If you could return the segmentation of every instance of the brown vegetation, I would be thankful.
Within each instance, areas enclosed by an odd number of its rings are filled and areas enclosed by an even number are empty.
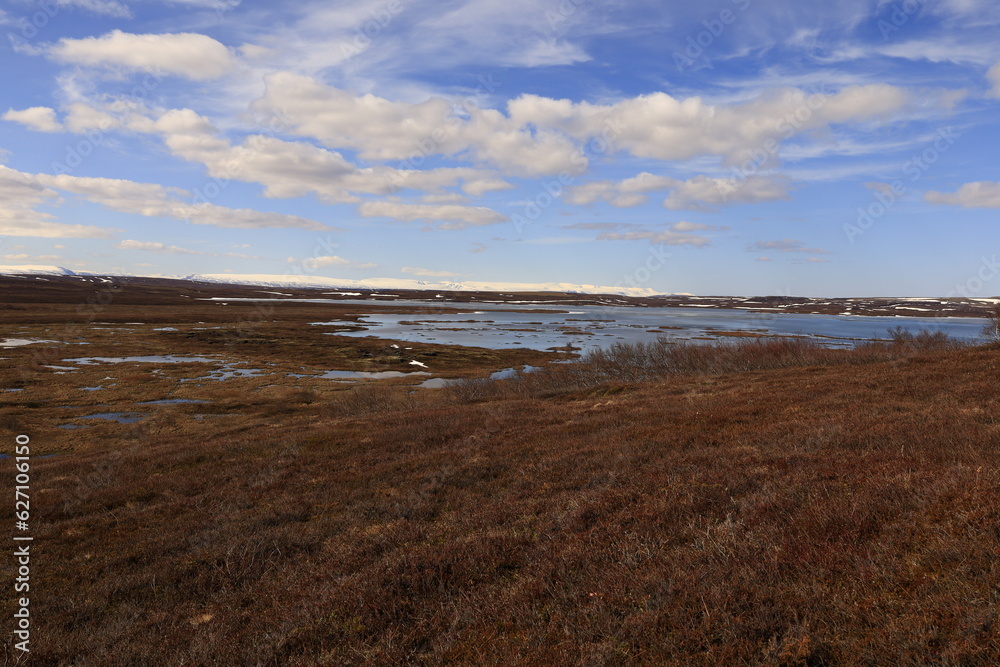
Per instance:
[[[941,337],[898,333],[888,342],[835,351],[805,341],[747,339],[706,347],[664,343],[620,347],[507,380],[466,382],[441,390],[418,390],[399,382],[346,385],[317,380],[244,378],[200,386],[180,382],[180,365],[128,389],[73,393],[69,378],[94,380],[99,371],[85,366],[79,377],[34,370],[16,378],[26,391],[2,395],[5,425],[30,432],[34,454],[62,453],[33,461],[32,664],[113,665],[386,665],[390,664],[673,665],[997,664],[1000,566],[1000,347],[961,348]],[[115,411],[165,394],[208,399],[213,403],[143,407],[149,416],[137,425],[102,423],[66,434],[52,425],[74,411],[58,407],[66,399]],[[307,348],[285,340],[281,321],[256,330],[270,342],[223,348],[270,362],[287,353],[301,365]],[[459,376],[496,364],[540,363],[441,349]],[[353,339],[358,368],[372,367],[361,353],[390,354],[383,342]],[[124,352],[150,354],[142,328],[131,337],[118,335]],[[12,582],[12,558],[0,561],[1,580]],[[29,360],[28,348],[14,348],[4,356]],[[108,352],[96,342],[74,357]],[[2,465],[4,488],[12,489],[12,468]],[[14,607],[8,595],[1,613],[9,619]],[[5,658],[17,657],[7,639]]]

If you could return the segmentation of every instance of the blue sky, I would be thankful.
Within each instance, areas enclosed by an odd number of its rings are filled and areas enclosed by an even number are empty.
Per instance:
[[[792,0],[713,0],[698,3],[487,0],[268,3],[231,0],[47,0],[7,2],[0,13],[4,83],[0,90],[0,266],[55,265],[78,271],[155,275],[302,275],[406,285],[407,281],[592,285],[695,294],[850,296],[1000,295],[998,215],[1000,194],[1000,4],[983,0],[796,2]]]

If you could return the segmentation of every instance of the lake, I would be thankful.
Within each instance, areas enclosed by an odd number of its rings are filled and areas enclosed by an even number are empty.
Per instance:
[[[725,332],[744,332],[765,335],[804,336],[830,346],[852,346],[863,341],[886,337],[890,328],[901,326],[912,331],[942,331],[957,339],[976,340],[984,322],[977,318],[866,317],[862,316],[776,313],[756,313],[738,309],[672,308],[598,306],[540,306],[536,309],[518,304],[525,312],[512,312],[509,304],[488,303],[460,304],[452,302],[444,305],[465,310],[451,314],[367,314],[358,323],[365,327],[365,331],[339,332],[335,335],[360,337],[371,336],[402,341],[502,348],[520,347],[542,350],[570,345],[586,350],[609,346],[615,342],[653,340],[659,336],[705,343],[709,339],[732,339]],[[392,305],[422,307],[439,304],[433,302],[396,300]],[[345,324],[339,320],[313,323],[318,326]],[[357,304],[385,303],[366,301]]]

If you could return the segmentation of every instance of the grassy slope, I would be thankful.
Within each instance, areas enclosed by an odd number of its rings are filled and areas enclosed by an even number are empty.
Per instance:
[[[320,402],[246,408],[240,419],[207,420],[184,430],[154,422],[143,429],[117,427],[104,447],[36,462],[35,664],[589,664],[995,664],[999,660],[1000,510],[998,350],[976,349],[926,354],[857,366],[810,367],[671,379],[466,404],[447,394],[403,412],[338,417]]]

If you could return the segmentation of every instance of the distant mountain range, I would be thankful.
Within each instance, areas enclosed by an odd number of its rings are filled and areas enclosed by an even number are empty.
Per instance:
[[[358,280],[302,275],[218,274],[196,274],[185,276],[137,276],[142,277],[171,278],[193,281],[237,285],[248,285],[290,288],[317,287],[321,288],[379,290],[393,289],[408,290],[429,290],[481,292],[515,292],[519,293],[550,292],[589,294],[607,294],[638,297],[654,296],[659,293],[650,288],[613,286],[586,285],[567,283],[542,283],[429,281],[410,279],[376,278]],[[21,266],[0,266],[0,275],[59,275],[63,276],[118,275],[123,274],[98,274],[87,272],[77,272],[58,266],[25,265]]]

